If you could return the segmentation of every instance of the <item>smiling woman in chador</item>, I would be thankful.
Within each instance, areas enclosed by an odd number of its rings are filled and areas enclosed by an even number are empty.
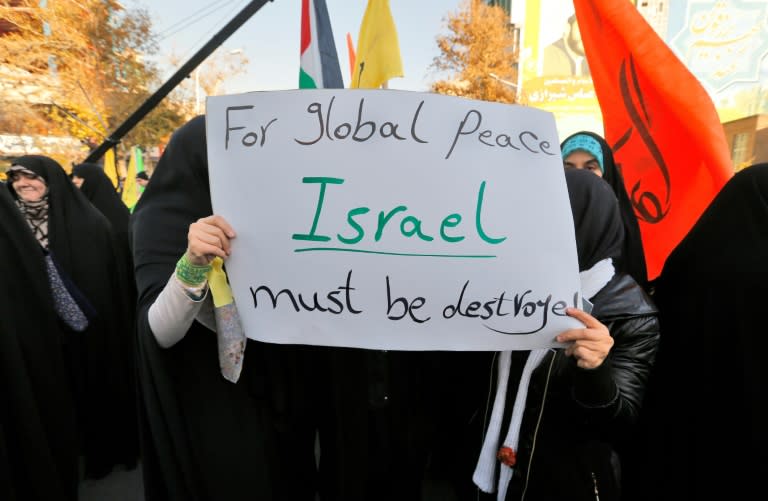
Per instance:
[[[0,357],[0,499],[76,500],[78,480],[106,476],[116,466],[135,467],[138,454],[137,421],[133,358],[134,291],[126,261],[116,247],[116,237],[111,225],[72,183],[60,164],[45,156],[24,156],[13,161],[0,202],[1,229],[0,258],[3,267],[0,290],[3,306]]]

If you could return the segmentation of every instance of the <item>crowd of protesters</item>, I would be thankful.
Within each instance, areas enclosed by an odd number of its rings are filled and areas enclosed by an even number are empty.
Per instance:
[[[768,165],[755,165],[734,175],[668,259],[659,278],[649,282],[637,220],[609,145],[598,134],[582,131],[564,139],[561,149],[574,226],[582,293],[594,305],[590,311],[572,308],[566,312],[584,325],[558,335],[565,348],[507,352],[405,352],[272,344],[248,339],[232,324],[237,312],[218,302],[213,276],[223,272],[238,230],[212,211],[203,116],[195,118],[175,132],[151,177],[138,181],[146,191],[131,214],[98,164],[75,164],[70,175],[54,159],[34,155],[14,158],[0,189],[0,296],[5,311],[0,317],[0,499],[76,501],[81,481],[104,478],[118,469],[141,468],[146,500],[470,500],[653,500],[745,497],[768,469],[768,463],[753,454],[768,444],[763,384],[768,382],[768,370],[760,360],[761,307],[768,292]]]

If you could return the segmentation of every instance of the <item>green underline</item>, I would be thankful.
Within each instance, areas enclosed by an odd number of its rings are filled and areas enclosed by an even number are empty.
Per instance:
[[[319,251],[342,252],[348,252],[397,256],[420,257],[453,258],[484,259],[498,257],[495,255],[472,255],[450,254],[435,254],[413,253],[389,252],[346,248],[324,247],[314,247],[310,248],[298,248],[293,251],[296,252],[312,252]]]

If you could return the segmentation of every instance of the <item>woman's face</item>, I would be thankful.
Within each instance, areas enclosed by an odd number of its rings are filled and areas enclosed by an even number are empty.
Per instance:
[[[84,181],[84,178],[72,175],[72,181],[75,186],[79,188],[81,188]]]
[[[35,202],[41,200],[45,194],[47,186],[43,179],[38,176],[25,173],[15,173],[13,176],[12,186],[19,198],[24,201],[31,202]]]
[[[593,155],[582,150],[576,150],[569,154],[564,160],[564,165],[566,169],[570,168],[583,169],[589,170],[599,177],[603,177],[603,174],[598,161]]]

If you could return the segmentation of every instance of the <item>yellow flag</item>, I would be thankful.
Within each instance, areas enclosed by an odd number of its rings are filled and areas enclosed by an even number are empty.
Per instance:
[[[125,179],[122,194],[122,201],[128,208],[132,209],[138,200],[138,189],[136,181],[137,170],[136,149],[132,148]]]
[[[111,181],[116,190],[118,186],[118,178],[115,155],[114,148],[110,148],[104,155],[104,171],[107,176]]]
[[[378,88],[391,78],[404,76],[398,39],[395,25],[391,14],[388,0],[369,0],[362,21],[358,39],[354,73],[351,88]]]

